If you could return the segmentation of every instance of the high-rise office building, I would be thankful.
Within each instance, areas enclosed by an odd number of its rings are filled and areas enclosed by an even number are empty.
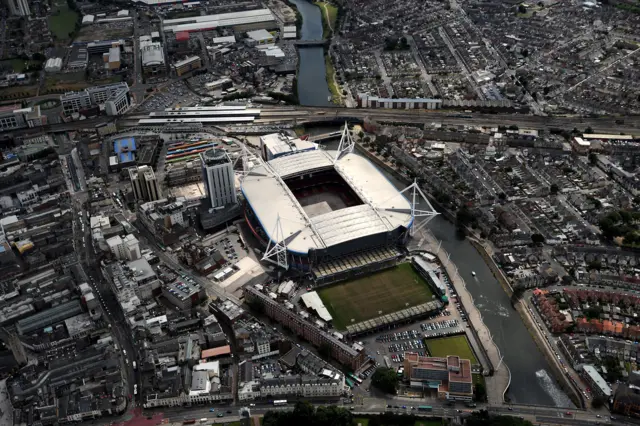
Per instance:
[[[139,201],[155,201],[161,199],[162,197],[161,191],[154,172],[152,168],[148,166],[142,166],[138,167],[133,167],[129,169],[129,175],[132,186],[134,197]]]
[[[205,184],[206,191],[211,207],[215,208],[235,204],[237,203],[237,197],[235,187],[235,177],[232,162],[225,150],[213,148],[206,151],[200,154],[202,162],[203,174],[203,180]]]
[[[28,16],[31,14],[29,5],[27,0],[6,0],[6,2],[12,15],[24,16]]]

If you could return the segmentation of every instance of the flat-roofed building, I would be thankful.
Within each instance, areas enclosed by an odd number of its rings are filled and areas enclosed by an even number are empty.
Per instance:
[[[35,127],[44,125],[47,121],[47,117],[41,114],[40,106],[36,106],[28,108],[20,108],[20,105],[16,104],[14,105],[0,106],[0,130],[4,131],[28,127]]]
[[[431,388],[437,390],[438,399],[472,401],[473,393],[473,380],[470,360],[461,359],[457,356],[450,355],[444,358],[420,356],[420,354],[409,352],[405,353],[404,368],[404,372],[405,378],[409,380],[412,387]]]
[[[250,31],[250,30],[278,28],[276,19],[270,9],[260,9],[211,15],[197,16],[164,20],[163,25],[164,31],[176,33],[185,31],[188,32],[205,31],[221,28],[232,28],[237,31]]]
[[[172,67],[176,73],[177,76],[181,76],[189,72],[202,67],[202,62],[200,56],[192,56],[184,59],[173,64]]]
[[[130,106],[129,87],[125,82],[111,84],[91,87],[79,92],[68,92],[60,96],[64,114],[69,115],[91,107],[103,105],[107,115],[120,115],[127,111]]]
[[[162,198],[161,191],[153,169],[149,166],[143,166],[129,168],[129,175],[135,199],[138,201],[156,201]]]
[[[613,393],[611,388],[606,381],[593,365],[586,364],[582,366],[583,372],[583,376],[589,384],[593,392],[597,395],[608,399]]]
[[[141,36],[139,39],[139,45],[141,57],[142,70],[145,75],[150,76],[159,76],[164,74],[166,70],[164,51],[160,42],[154,42],[151,36]]]

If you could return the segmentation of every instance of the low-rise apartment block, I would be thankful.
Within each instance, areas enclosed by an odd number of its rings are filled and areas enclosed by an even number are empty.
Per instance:
[[[416,353],[405,353],[404,370],[405,378],[408,379],[413,387],[431,388],[437,391],[438,399],[471,401],[473,395],[473,380],[470,360],[461,359],[457,356],[449,356],[445,358],[429,357],[421,356]]]
[[[263,304],[264,309],[264,313],[271,318],[288,327],[297,334],[318,347],[326,345],[330,348],[332,357],[355,371],[363,365],[367,359],[366,353],[362,350],[356,349],[344,343],[300,316],[292,310],[287,308],[252,286],[249,286],[244,288],[244,295],[248,303],[254,302]]]

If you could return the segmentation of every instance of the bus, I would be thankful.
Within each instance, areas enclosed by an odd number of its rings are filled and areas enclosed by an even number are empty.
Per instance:
[[[358,385],[362,384],[363,380],[358,377],[354,374],[352,373],[348,373],[348,377],[349,377],[355,381]]]
[[[282,406],[287,405],[287,400],[274,400],[273,403],[274,406]]]
[[[432,406],[418,406],[418,411],[427,412],[431,412],[432,410]]]
[[[345,382],[350,389],[353,389],[354,385],[353,381],[350,378],[346,377],[345,380]]]
[[[134,384],[134,395],[137,395],[138,393],[138,391],[137,384]]]

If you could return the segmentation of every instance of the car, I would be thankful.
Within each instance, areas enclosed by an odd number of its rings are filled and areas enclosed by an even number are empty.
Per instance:
[[[228,413],[226,414],[230,414],[233,412],[230,410],[225,411]]]
[[[508,408],[509,411],[513,411],[513,408],[512,407],[508,407]]]
[[[209,412],[215,412],[215,408],[211,408],[210,407]]]
[[[219,412],[217,415],[217,417],[224,417],[224,413],[223,412]]]
[[[597,418],[601,418],[601,415],[597,414],[596,416]]]
[[[567,416],[571,416],[574,414],[570,411],[568,411],[564,414]]]

